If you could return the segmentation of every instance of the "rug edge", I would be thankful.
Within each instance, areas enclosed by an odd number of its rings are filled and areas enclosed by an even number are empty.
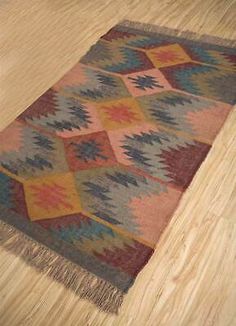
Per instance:
[[[213,45],[217,45],[225,47],[234,48],[236,47],[236,40],[232,39],[224,38],[208,34],[203,34],[196,32],[195,32],[188,30],[183,30],[175,28],[172,28],[164,26],[141,22],[128,20],[124,20],[119,22],[116,26],[120,26],[137,29],[138,30],[149,32],[158,33],[164,34],[170,36],[182,37],[189,40],[198,41],[204,43]]]
[[[28,265],[48,276],[71,290],[82,299],[86,299],[95,304],[101,311],[117,314],[119,309],[122,304],[125,293],[110,283],[94,274],[71,262],[56,252],[28,236],[13,226],[8,224],[4,221],[0,220],[0,246],[7,251],[20,258]]]

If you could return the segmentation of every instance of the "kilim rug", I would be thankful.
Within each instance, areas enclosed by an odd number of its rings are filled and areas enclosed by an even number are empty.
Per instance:
[[[236,101],[236,53],[235,42],[137,23],[124,22],[109,30],[66,75],[40,97],[0,134],[0,197],[1,243],[5,248],[22,257],[29,263],[96,304],[105,311],[117,312],[124,295],[132,285],[137,275],[150,258],[159,239],[169,222],[181,198],[210,149],[214,140]]]

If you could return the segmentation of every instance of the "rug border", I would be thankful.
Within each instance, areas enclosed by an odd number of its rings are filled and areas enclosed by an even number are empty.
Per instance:
[[[23,232],[16,227],[0,219],[0,246],[17,257],[19,257],[29,266],[58,282],[74,292],[76,294],[82,299],[87,299],[103,311],[117,314],[124,298],[125,292],[121,290],[114,285],[71,261],[56,251],[45,245],[41,242],[32,238],[27,234]]]
[[[25,218],[21,215],[4,207],[0,203],[0,221],[9,225],[36,242],[41,244],[64,258],[74,264],[104,280],[124,292],[127,292],[130,286],[133,284],[132,279],[128,274],[119,271],[118,276],[119,279],[117,283],[116,271],[113,267],[108,265],[104,262],[97,260],[96,257],[92,256],[92,261],[96,263],[95,268],[91,268],[90,259],[91,261],[90,255],[84,255],[83,251],[76,249],[76,255],[73,254],[75,250],[73,246],[62,239],[58,238],[40,225],[33,223],[29,220]],[[104,270],[109,272],[107,277],[103,278]],[[114,283],[110,282],[109,275],[112,274],[112,279]],[[13,246],[13,250],[15,249]]]
[[[183,30],[175,28],[171,28],[166,26],[158,25],[130,20],[125,19],[121,21],[116,25],[111,28],[120,27],[124,27],[131,28],[142,31],[146,32],[150,32],[157,33],[169,36],[173,36],[181,38],[192,41],[199,42],[207,44],[216,45],[229,48],[236,49],[236,39],[224,38],[209,34],[203,34],[195,32],[188,30]]]

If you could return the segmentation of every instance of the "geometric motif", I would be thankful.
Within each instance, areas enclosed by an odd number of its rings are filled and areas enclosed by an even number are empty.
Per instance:
[[[137,274],[148,261],[158,240],[168,224],[182,196],[211,147],[216,136],[236,101],[236,53],[234,48],[221,46],[161,33],[157,33],[119,25],[108,31],[68,73],[33,103],[12,123],[0,133],[0,217],[9,224],[19,228],[36,240],[44,243],[53,250],[97,277],[109,287],[108,296],[104,293],[97,294],[98,283],[91,285],[96,287],[91,296],[101,304],[101,296],[109,304],[115,293],[109,292],[112,285],[123,294],[131,286]],[[86,297],[91,283],[87,282],[82,294]],[[60,277],[64,282],[69,276],[70,269]],[[72,271],[73,280],[66,282],[72,284],[77,279]],[[50,273],[55,271],[49,262]],[[60,273],[60,266],[56,266],[56,273]]]
[[[160,68],[161,71],[172,87],[181,90],[197,95],[203,96],[208,98],[225,102],[233,105],[236,100],[236,71],[232,71],[224,69],[217,67],[195,63],[187,63],[181,64],[175,66]]]
[[[216,48],[214,49],[208,49],[205,47],[201,47],[194,45],[189,46],[191,45],[186,46],[186,44],[184,47],[191,59],[198,62],[201,62],[215,65],[227,68],[234,70],[236,69],[236,56],[232,49],[228,48],[227,51],[223,51]]]
[[[105,225],[99,223],[88,217],[81,214],[71,214],[58,218],[35,221],[55,236],[62,239],[93,257],[98,258],[107,264],[117,268],[130,275],[135,276],[152,254],[153,250],[138,242],[130,238],[128,238],[118,233]],[[126,264],[128,260],[130,263]]]
[[[36,127],[43,128],[47,131],[64,138],[88,133],[92,130],[96,131],[101,130],[101,126],[94,110],[93,106],[76,98],[63,96],[62,94],[58,93],[52,89],[50,89],[41,96],[18,117],[17,121],[27,122]]]
[[[82,58],[80,62],[84,64],[93,66],[110,72],[122,74],[126,74],[142,70],[146,70],[154,67],[152,63],[144,52],[129,48],[125,47],[113,46],[110,42],[99,41],[94,45],[93,45],[88,53]]]
[[[148,50],[169,45],[178,44],[191,59],[193,61],[218,66],[223,66],[226,68],[230,68],[231,70],[236,68],[236,56],[234,48],[227,47],[227,48],[213,44],[208,43],[199,45],[199,43],[194,40],[189,40],[175,36],[167,36],[161,33],[148,33],[136,30],[131,28],[127,32],[127,28],[122,26],[117,27],[113,28],[106,34],[101,39],[108,41],[114,45],[127,46],[137,48],[144,50]]]
[[[28,180],[24,184],[25,196],[29,214],[29,218],[34,221],[34,220],[38,220],[52,218],[63,215],[76,213],[81,211],[81,209],[79,197],[75,188],[74,180],[72,174],[68,173],[61,175],[55,175]]]
[[[77,188],[80,195],[83,210],[88,212],[110,223],[118,226],[134,234],[151,243],[155,243],[158,239],[170,215],[174,210],[181,196],[181,192],[170,188],[165,185],[128,170],[121,166],[115,166],[108,168],[101,168],[88,171],[78,171],[75,176]],[[155,203],[155,211],[152,203]],[[146,220],[145,216],[150,216]]]
[[[105,166],[110,166],[116,164],[116,159],[111,146],[106,131],[100,131],[102,132],[93,133],[86,135],[74,137],[65,140],[65,148],[67,159],[68,164],[71,171],[75,171],[83,169],[89,169],[94,167]]]
[[[12,178],[7,175],[0,172],[0,205],[3,205],[4,207],[9,209],[23,216],[24,217],[28,217],[27,207],[26,206],[24,192],[23,185],[18,181]]]
[[[118,129],[139,124],[137,123],[142,123],[145,118],[136,100],[130,97],[131,98],[126,98],[119,100],[107,102],[100,103],[96,105],[97,111],[103,126],[107,130]]]
[[[171,40],[172,38],[171,37],[165,38],[167,37],[162,38],[161,35],[159,35],[155,33],[151,35],[148,35],[148,33],[144,33],[141,31],[134,30],[130,29],[127,32],[127,28],[123,28],[122,26],[118,26],[114,28],[113,28],[104,35],[103,35],[101,39],[109,42],[113,45],[120,46],[124,46],[143,49],[151,49],[161,45],[172,44]]]
[[[163,75],[159,70],[155,69],[149,69],[151,70],[142,71],[130,74],[125,75],[124,74],[123,79],[128,89],[132,95],[136,97],[136,96],[149,95],[154,93],[158,93],[171,88],[171,87]]]
[[[98,102],[109,99],[111,100],[113,99],[130,96],[121,78],[115,75],[112,75],[100,70],[82,65],[79,62],[74,68],[53,86],[53,90],[59,92],[65,93],[69,96],[77,97],[89,101]]]
[[[15,121],[6,128],[0,135],[0,160],[0,166],[1,166],[10,172],[24,178],[28,178],[45,175],[51,173],[67,171],[67,164],[64,155],[64,149],[62,144],[59,139],[54,138],[31,127],[22,123]],[[6,138],[6,134],[10,134],[14,134],[13,138],[9,140],[10,145],[6,146],[4,145]]]
[[[147,54],[153,63],[155,67],[159,68],[166,67],[183,63],[191,62],[191,58],[190,58],[179,44],[171,44],[173,45],[169,45],[155,48],[151,50],[147,51]]]
[[[137,98],[137,99],[147,118],[154,122],[159,126],[163,126],[171,130],[186,132],[194,137],[201,139],[205,142],[210,143],[212,142],[219,131],[231,109],[229,105],[217,102],[204,98],[197,97],[171,90],[169,91],[164,91],[161,93],[150,96],[145,96]]]
[[[124,129],[112,134],[112,142],[116,143],[115,154],[119,144],[117,159],[124,164],[131,165],[154,177],[156,177],[168,183],[174,184],[182,188],[186,188],[191,181],[200,164],[208,153],[210,146],[192,139],[181,137],[154,127],[142,129],[135,129],[131,131]]]

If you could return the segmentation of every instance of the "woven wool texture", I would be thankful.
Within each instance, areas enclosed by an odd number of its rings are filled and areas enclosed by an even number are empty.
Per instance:
[[[79,62],[60,80],[32,104],[0,134],[0,217],[2,221],[2,243],[8,249],[23,257],[27,261],[72,289],[82,296],[89,299],[106,311],[117,312],[123,297],[133,283],[137,275],[148,261],[161,235],[168,224],[182,196],[211,147],[213,141],[233,107],[236,99],[236,50],[224,40],[200,39],[193,34],[177,36],[177,31],[167,31],[141,24],[124,23],[116,26],[100,39]]]

